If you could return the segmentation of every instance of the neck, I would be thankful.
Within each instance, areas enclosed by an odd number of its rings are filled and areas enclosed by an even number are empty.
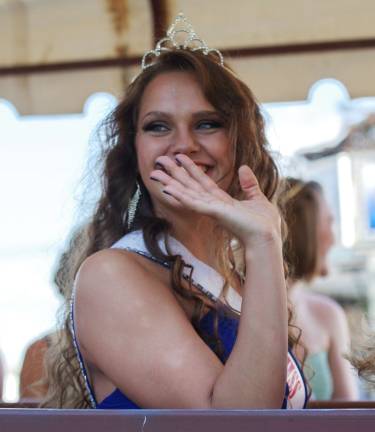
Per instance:
[[[288,290],[288,295],[290,300],[294,303],[298,301],[300,297],[303,297],[305,293],[305,282],[297,280],[290,279],[289,278],[287,282]]]
[[[200,217],[198,218],[185,218],[180,220],[174,219],[172,226],[171,235],[180,242],[197,258],[214,268],[216,267],[215,242],[213,241],[214,235],[214,229],[215,225],[213,219],[206,217]]]
[[[196,213],[183,211],[178,213],[173,209],[173,211],[163,208],[163,211],[158,211],[157,214],[172,223],[171,235],[182,244],[197,258],[214,268],[217,268],[215,249],[214,234],[215,222],[211,217],[200,215]]]

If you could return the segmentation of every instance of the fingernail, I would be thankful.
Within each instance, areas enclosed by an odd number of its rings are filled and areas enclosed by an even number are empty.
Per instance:
[[[176,156],[175,159],[177,166],[181,167],[182,165],[182,164],[178,158]]]
[[[160,163],[156,162],[158,163],[155,163],[155,168],[161,170],[165,169],[164,168],[164,166]]]
[[[165,190],[163,190],[163,194],[164,193],[168,195],[172,196],[172,194]]]
[[[159,182],[159,180],[155,178],[150,176],[150,179],[154,181]]]

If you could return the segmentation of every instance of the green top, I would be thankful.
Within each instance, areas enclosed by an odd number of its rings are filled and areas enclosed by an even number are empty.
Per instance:
[[[306,359],[304,371],[312,390],[313,396],[315,400],[329,400],[332,398],[333,390],[333,383],[332,376],[330,368],[328,361],[328,353],[325,351],[321,351],[308,356]]]

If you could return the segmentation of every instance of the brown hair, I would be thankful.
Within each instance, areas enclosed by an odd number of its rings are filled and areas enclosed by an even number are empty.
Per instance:
[[[259,106],[249,88],[230,71],[228,67],[223,67],[218,64],[215,56],[187,50],[171,50],[160,55],[155,64],[142,72],[129,86],[123,99],[104,124],[106,132],[106,146],[103,153],[104,167],[102,175],[103,183],[102,194],[95,211],[85,230],[85,236],[72,243],[71,253],[74,259],[68,259],[70,269],[66,274],[75,275],[85,258],[102,249],[110,247],[114,242],[129,232],[126,222],[129,202],[136,189],[136,184],[138,180],[142,193],[131,230],[142,229],[147,248],[155,256],[169,262],[171,266],[171,285],[174,290],[185,298],[191,299],[195,305],[192,323],[198,332],[204,304],[203,299],[192,290],[184,288],[182,284],[182,272],[184,264],[180,256],[164,255],[158,246],[157,239],[161,234],[167,238],[171,223],[155,216],[150,198],[138,172],[135,145],[136,128],[141,99],[147,85],[158,75],[174,71],[188,72],[194,75],[199,83],[206,98],[218,111],[224,120],[235,153],[233,169],[235,173],[241,165],[249,165],[257,176],[261,189],[268,199],[273,199],[278,183],[278,172],[274,162],[268,151],[264,130],[264,123]],[[67,304],[59,345],[52,347],[49,353],[49,395],[44,406],[84,408],[89,406],[88,398],[75,353],[69,327],[69,308]],[[230,244],[232,237],[218,226],[215,238],[217,255],[226,279],[226,286],[231,283],[235,270]],[[235,175],[227,191],[232,197],[241,198],[242,194],[237,177]],[[72,281],[70,275],[67,286],[61,290],[67,295],[71,290]],[[220,353],[220,340],[216,337],[216,352]]]
[[[322,193],[322,187],[316,182],[312,181],[306,182],[292,178],[287,178],[282,183],[282,191],[279,196],[279,205],[282,210],[287,229],[287,236],[284,245],[284,258],[288,268],[288,277],[293,281],[302,280],[310,281],[316,274],[318,261],[318,237],[317,233],[318,225],[319,204],[317,194]]]

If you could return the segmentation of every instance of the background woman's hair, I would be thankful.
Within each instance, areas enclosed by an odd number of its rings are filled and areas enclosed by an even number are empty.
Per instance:
[[[374,390],[375,386],[375,333],[373,329],[370,329],[369,324],[363,321],[361,335],[358,341],[353,344],[350,354],[346,356],[346,357],[357,371],[359,376],[368,382],[368,383]]]
[[[293,178],[286,178],[282,183],[282,191],[279,196],[279,205],[282,211],[287,228],[287,235],[284,244],[284,258],[288,268],[288,277],[293,281],[302,280],[309,281],[316,275],[318,259],[318,237],[317,233],[319,213],[319,207],[318,194],[322,194],[322,188],[318,183],[313,181],[305,182],[301,180]]]
[[[220,66],[214,57],[186,50],[175,50],[162,53],[155,64],[142,72],[128,88],[123,99],[104,123],[106,139],[102,157],[105,163],[102,174],[102,194],[95,211],[85,228],[73,241],[65,257],[68,268],[60,270],[58,283],[66,297],[65,321],[60,331],[60,340],[48,352],[49,394],[43,406],[82,408],[90,406],[75,354],[69,327],[69,297],[72,289],[73,279],[83,261],[92,254],[110,246],[128,232],[126,221],[129,202],[136,189],[136,181],[140,186],[142,194],[131,230],[142,229],[146,245],[152,254],[171,264],[171,287],[180,295],[194,302],[193,325],[203,338],[214,345],[215,352],[220,355],[222,347],[216,331],[213,340],[200,332],[199,321],[207,307],[214,309],[199,293],[192,289],[191,280],[187,288],[182,283],[182,271],[185,265],[180,256],[164,255],[156,242],[161,235],[167,239],[170,228],[169,222],[155,216],[150,197],[138,172],[135,139],[141,99],[146,86],[158,75],[174,71],[191,73],[197,80],[206,98],[222,117],[234,150],[233,169],[235,173],[241,165],[249,165],[255,173],[261,189],[268,199],[272,200],[278,185],[278,171],[267,147],[263,118],[259,107],[249,88],[228,69]],[[218,225],[215,229],[215,251],[226,281],[224,290],[237,278],[236,265],[231,247],[233,237]],[[236,174],[227,190],[230,195],[237,198],[243,197]],[[290,336],[290,345],[295,344],[295,338]]]

